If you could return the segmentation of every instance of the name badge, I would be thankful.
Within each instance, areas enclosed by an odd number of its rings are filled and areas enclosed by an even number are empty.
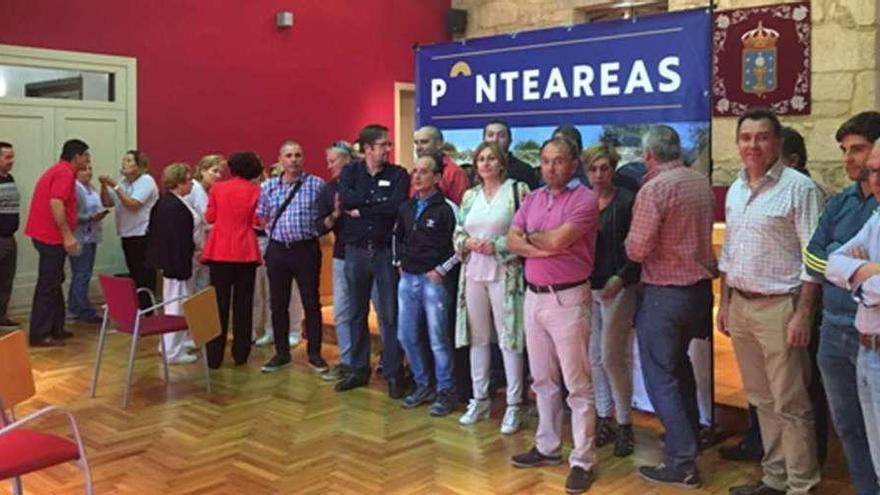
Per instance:
[[[381,187],[388,187],[391,185],[390,181],[382,179],[381,178],[378,182],[378,186]]]

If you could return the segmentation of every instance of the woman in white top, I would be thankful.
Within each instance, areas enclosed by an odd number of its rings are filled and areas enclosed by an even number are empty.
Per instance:
[[[77,225],[75,231],[75,236],[81,248],[78,255],[69,257],[71,269],[71,281],[69,289],[67,314],[68,318],[90,323],[98,323],[102,320],[93,304],[89,300],[88,294],[96,253],[96,246],[101,240],[101,223],[108,211],[103,208],[99,194],[91,184],[93,174],[91,164],[84,169],[78,171],[76,175],[76,189],[78,208]]]
[[[521,422],[520,404],[522,399],[524,334],[522,309],[524,285],[522,260],[508,251],[506,236],[516,209],[530,190],[525,183],[507,178],[507,155],[494,143],[484,143],[477,147],[474,160],[480,185],[468,190],[463,197],[458,224],[454,236],[455,249],[463,261],[459,284],[456,326],[456,347],[470,345],[471,376],[473,383],[473,395],[466,412],[459,420],[461,424],[472,424],[489,416],[489,395],[490,343],[493,339],[493,329],[502,352],[507,383],[507,408],[501,424],[501,433],[512,434],[519,429]]]
[[[145,154],[137,150],[130,150],[123,157],[121,169],[121,177],[118,181],[107,176],[101,176],[101,199],[104,206],[116,208],[117,233],[121,237],[123,251],[129,274],[134,280],[137,287],[146,287],[155,293],[156,271],[146,267],[145,258],[150,211],[158,198],[158,188],[155,181],[148,172],[149,163]],[[150,297],[140,292],[139,297],[141,309],[151,306]]]
[[[211,226],[203,221],[208,202],[208,192],[215,182],[221,179],[223,172],[227,166],[225,156],[217,154],[211,154],[201,158],[193,175],[191,192],[184,198],[201,217],[204,231],[203,235],[207,238],[207,230]],[[200,246],[198,246],[195,254],[193,270],[193,292],[197,292],[209,285],[209,268],[198,261],[201,251]]]

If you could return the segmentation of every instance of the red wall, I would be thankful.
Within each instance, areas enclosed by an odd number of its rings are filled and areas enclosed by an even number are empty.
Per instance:
[[[256,150],[268,165],[276,160],[280,141],[291,138],[304,146],[308,171],[324,174],[324,148],[337,139],[354,139],[361,125],[373,122],[385,124],[394,132],[394,81],[414,81],[413,43],[445,42],[444,17],[450,0],[253,0],[235,1],[175,0],[161,3],[138,0],[30,0],[5,2],[0,17],[0,43],[135,57],[138,65],[138,145],[152,157],[155,171],[171,161],[184,160],[194,164],[203,153]],[[283,31],[275,28],[275,14],[283,9],[294,12],[294,27]]]

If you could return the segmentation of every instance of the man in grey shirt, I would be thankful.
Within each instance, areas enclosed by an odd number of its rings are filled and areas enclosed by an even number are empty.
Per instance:
[[[11,295],[16,269],[17,248],[14,236],[19,227],[20,196],[11,173],[15,160],[13,145],[7,142],[0,142],[0,327],[18,327],[19,323],[8,318],[7,313],[8,305]]]

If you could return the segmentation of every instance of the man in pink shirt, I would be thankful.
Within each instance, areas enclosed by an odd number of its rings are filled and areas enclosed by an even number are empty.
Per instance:
[[[669,126],[657,125],[650,128],[643,139],[644,160],[648,171],[634,203],[632,223],[625,243],[627,254],[631,260],[642,264],[642,280],[645,284],[635,321],[644,380],[653,406],[666,431],[663,464],[639,467],[641,477],[650,481],[692,489],[701,486],[696,467],[699,420],[695,379],[688,353],[689,342],[695,338],[708,338],[712,328],[712,302],[711,281],[717,274],[717,263],[711,246],[714,200],[708,178],[682,165],[679,135]]]
[[[571,425],[574,448],[569,457],[570,469],[566,484],[566,493],[581,493],[588,489],[595,477],[596,448],[594,443],[595,411],[588,353],[591,292],[587,280],[593,269],[599,210],[595,194],[574,178],[579,152],[576,145],[562,136],[544,142],[541,152],[541,174],[546,185],[528,195],[515,216],[508,235],[508,244],[510,251],[525,258],[526,291],[524,309],[527,349],[539,414],[536,444],[530,451],[512,457],[512,464],[517,467],[534,467],[561,463],[562,405],[561,397],[563,380],[569,392],[567,400],[571,410]]]
[[[74,255],[78,250],[78,245],[73,233],[77,222],[77,202],[75,188],[75,173],[89,166],[90,156],[87,144],[77,138],[65,142],[59,162],[47,169],[37,181],[31,200],[25,235],[30,237],[39,255],[39,265],[31,312],[29,338],[31,346],[42,347],[61,345],[64,338],[72,335],[64,329],[65,307],[62,288],[66,255]]]

